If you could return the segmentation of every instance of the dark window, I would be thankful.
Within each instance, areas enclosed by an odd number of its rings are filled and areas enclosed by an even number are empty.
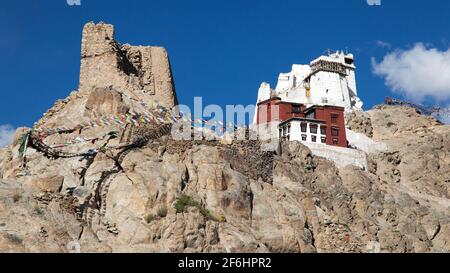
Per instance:
[[[281,139],[282,135],[282,129],[279,129],[279,136]]]
[[[313,110],[312,112],[308,113],[306,117],[310,119],[315,119],[315,113]]]
[[[307,124],[305,123],[301,123],[301,132],[307,132]]]
[[[313,124],[310,125],[310,130],[312,134],[317,134],[317,125]]]
[[[301,112],[301,107],[297,105],[294,105],[292,108],[292,112],[295,114],[300,114]]]
[[[332,128],[332,131],[331,132],[332,136],[339,136],[339,129],[337,128]]]
[[[302,141],[306,141],[307,139],[307,135],[302,135]]]
[[[320,130],[322,135],[326,135],[326,127],[323,126],[322,125]]]
[[[333,138],[332,142],[333,140],[333,145],[338,145],[338,139],[337,138]]]
[[[338,119],[339,115],[337,114],[331,114],[331,122],[333,123],[337,123],[338,121]]]
[[[312,142],[317,142],[317,137],[315,136],[310,137],[312,138]]]
[[[289,124],[287,128],[287,133],[290,134],[291,130],[291,125]]]
[[[321,137],[321,143],[326,143],[326,137]]]

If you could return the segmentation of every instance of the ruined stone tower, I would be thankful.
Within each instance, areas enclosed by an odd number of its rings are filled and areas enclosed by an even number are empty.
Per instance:
[[[79,88],[80,93],[92,92],[94,90],[100,88],[107,88],[119,91],[131,99],[148,103],[156,102],[161,105],[171,108],[177,105],[177,100],[170,63],[166,50],[162,47],[122,45],[115,41],[113,25],[102,23],[97,24],[90,22],[85,25],[83,31],[81,54],[81,62]]]

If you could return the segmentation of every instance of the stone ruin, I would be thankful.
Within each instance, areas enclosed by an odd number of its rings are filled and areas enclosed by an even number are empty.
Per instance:
[[[123,92],[131,98],[149,103],[156,102],[161,105],[166,107],[171,108],[178,104],[169,58],[167,52],[164,47],[142,46],[132,46],[128,44],[121,45],[115,39],[115,31],[113,25],[102,23],[97,24],[90,22],[85,25],[83,31],[81,54],[81,63],[79,87],[79,92],[90,92],[96,88],[111,88]]]
[[[96,122],[101,119],[110,119],[114,117],[120,117],[132,112],[143,113],[156,106],[165,107],[169,110],[178,104],[171,67],[167,52],[164,47],[122,45],[115,40],[114,26],[109,24],[88,22],[84,27],[82,37],[80,77],[78,90],[73,92],[65,100],[58,100],[52,108],[45,113],[43,118],[35,124],[36,128],[50,129],[61,128],[73,128],[82,124]]]

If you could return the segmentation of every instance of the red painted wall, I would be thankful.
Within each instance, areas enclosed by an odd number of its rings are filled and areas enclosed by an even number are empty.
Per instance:
[[[345,123],[345,112],[343,107],[331,106],[314,106],[307,109],[305,105],[301,104],[293,104],[288,102],[284,102],[279,98],[276,97],[258,104],[258,109],[257,124],[263,124],[272,121],[273,118],[282,122],[293,117],[298,117],[302,118],[306,117],[308,113],[315,112],[315,119],[320,120],[325,122],[327,127],[326,134],[327,139],[326,144],[329,145],[344,147],[348,147],[346,136]],[[293,113],[293,106],[300,106],[300,113]],[[338,133],[338,136],[333,136],[332,133],[333,128],[337,129]],[[278,106],[278,115],[271,116],[274,111],[276,111]],[[335,114],[336,119],[331,118]],[[337,144],[333,141],[337,139]]]
[[[317,106],[313,108],[316,114],[316,119],[325,121],[327,128],[326,132],[327,140],[327,144],[330,145],[344,147],[348,147],[346,136],[345,123],[345,112],[343,107],[329,106]],[[338,129],[339,135],[337,136],[332,136],[332,130],[334,128]],[[337,116],[336,120],[331,119],[333,114]],[[337,144],[334,144],[333,139],[337,139]]]
[[[271,122],[273,118],[277,119],[281,122],[290,118],[295,117],[304,117],[303,111],[307,108],[302,104],[294,104],[283,102],[278,98],[272,98],[272,99],[265,101],[258,104],[258,109],[257,124],[261,124]],[[294,106],[300,107],[299,113],[293,113]],[[272,117],[272,112],[276,111],[276,107],[278,107],[278,114],[276,114]]]

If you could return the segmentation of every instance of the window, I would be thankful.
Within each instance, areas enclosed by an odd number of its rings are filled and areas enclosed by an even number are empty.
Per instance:
[[[332,139],[333,145],[338,145],[338,139],[337,138],[334,138]]]
[[[302,141],[306,141],[307,139],[307,135],[302,134],[301,137],[302,137]]]
[[[292,113],[296,114],[300,114],[301,112],[301,107],[298,105],[294,105],[292,108]]]
[[[310,119],[315,119],[315,113],[313,110],[312,112],[308,113],[306,117]]]
[[[281,138],[284,140],[290,140],[290,136],[291,126],[290,124],[284,126],[279,129],[280,137]]]
[[[311,136],[312,142],[317,142],[317,137],[316,136],[312,136],[312,138]]]
[[[326,130],[327,128],[323,126],[321,126],[320,130],[322,135],[326,135]]]
[[[339,136],[339,129],[337,128],[332,128],[331,132],[332,136]]]
[[[317,130],[318,128],[316,127],[319,127],[315,124],[311,124],[310,127],[310,132],[313,134],[317,134]]]
[[[332,115],[331,113],[331,122],[333,123],[337,123],[338,121],[339,114],[337,114],[333,113]]]
[[[326,137],[321,137],[321,143],[324,143],[325,145],[326,141]]]
[[[307,124],[305,123],[301,123],[301,132],[306,133],[307,131]]]

